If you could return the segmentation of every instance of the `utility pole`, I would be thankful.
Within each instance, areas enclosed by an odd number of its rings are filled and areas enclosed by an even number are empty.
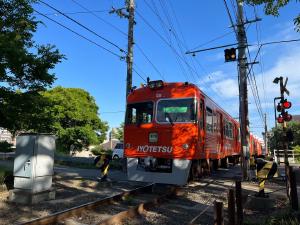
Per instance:
[[[238,48],[238,57],[239,79],[239,90],[240,112],[240,119],[241,141],[241,159],[242,157],[241,163],[243,178],[244,180],[248,179],[249,175],[249,170],[248,172],[249,164],[249,127],[248,108],[248,104],[247,81],[247,62],[246,53],[247,41],[245,29],[244,25],[243,6],[243,1],[237,0],[238,10],[237,34]]]
[[[267,132],[267,116],[265,112],[264,117],[264,126],[265,124],[264,129],[264,139],[265,153],[266,154],[268,149],[268,145]]]
[[[135,25],[134,18],[134,10],[135,6],[134,4],[134,0],[126,0],[127,8],[128,14],[129,12],[128,19],[129,23],[128,28],[128,51],[126,59],[127,63],[127,70],[126,89],[126,97],[127,97],[131,90],[132,86],[132,80],[133,62],[133,46],[134,42],[133,39],[134,23]]]

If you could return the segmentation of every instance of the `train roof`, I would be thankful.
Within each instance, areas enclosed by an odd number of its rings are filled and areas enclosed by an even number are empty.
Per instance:
[[[228,117],[232,119],[236,123],[240,123],[235,119],[221,107],[210,97],[196,85],[192,83],[186,82],[165,82],[161,81],[159,82],[163,82],[163,86],[168,89],[172,92],[173,96],[166,96],[169,97],[195,97],[196,93],[201,95],[210,101],[223,113]],[[157,88],[158,89],[153,88],[153,89],[148,86],[150,85],[143,85],[145,86],[136,89],[131,92],[128,97],[128,101],[132,102],[137,101],[138,101],[139,98],[134,94],[142,93],[143,99],[146,95],[149,100],[153,100],[157,98],[164,98],[163,93],[167,89]],[[161,96],[157,97],[157,92],[153,92],[153,90],[157,90],[158,92],[163,94]],[[153,82],[157,82],[155,81],[150,81]]]

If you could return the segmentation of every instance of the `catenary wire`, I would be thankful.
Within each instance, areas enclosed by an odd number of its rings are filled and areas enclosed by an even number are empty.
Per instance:
[[[69,12],[65,12],[63,13],[69,15],[82,14],[87,14],[96,13],[109,12],[109,10],[90,10],[88,11],[83,11]],[[56,13],[44,13],[45,15],[50,16],[55,15],[59,15]]]
[[[51,18],[35,9],[34,10],[35,12],[44,17],[48,19],[62,27],[68,30],[73,33],[89,42],[106,51],[122,60],[124,59],[124,56],[119,55],[110,50],[103,46],[90,39],[79,33],[66,26],[59,22]]]
[[[100,17],[91,10],[90,10],[83,5],[79,3],[75,0],[70,0],[80,7],[88,12],[89,12],[95,17],[99,20],[110,26],[116,30],[120,33],[126,36],[127,38],[127,33],[126,33],[113,24],[104,19]]]
[[[126,37],[127,37],[127,33],[126,33],[120,29],[116,26],[104,19],[98,16],[97,14],[93,13],[93,11],[88,9],[88,8],[74,0],[70,0],[72,1],[77,5],[88,12],[89,12],[95,17],[99,20],[110,26],[120,33]],[[154,64],[142,49],[139,45],[140,44],[135,43],[135,44],[139,50],[146,59],[148,62],[154,69],[159,75],[160,76],[161,76],[163,80],[165,80],[164,76],[162,74],[157,68]]]
[[[85,29],[91,33],[95,35],[106,42],[112,45],[118,49],[119,49],[120,52],[127,52],[124,50],[116,44],[112,42],[106,38],[101,35],[100,35],[86,26],[82,24],[76,20],[65,14],[61,11],[45,2],[41,0],[37,0],[40,2],[50,8],[67,18],[75,23],[81,27]]]

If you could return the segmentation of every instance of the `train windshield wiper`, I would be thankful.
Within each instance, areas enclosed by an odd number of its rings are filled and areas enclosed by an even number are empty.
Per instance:
[[[167,112],[165,112],[165,115],[168,120],[168,121],[173,127],[174,124],[172,119],[169,113]],[[167,120],[166,119],[166,121],[167,121]]]

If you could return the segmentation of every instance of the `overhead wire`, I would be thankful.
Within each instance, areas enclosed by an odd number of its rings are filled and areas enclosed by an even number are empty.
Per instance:
[[[171,33],[172,33],[174,37],[178,47],[182,54],[184,59],[189,62],[194,69],[193,70],[189,69],[191,74],[192,74],[196,84],[198,84],[199,80],[201,80],[201,78],[198,72],[194,63],[195,60],[196,62],[195,58],[190,59],[192,58],[186,56],[185,53],[188,49],[188,47],[185,40],[182,32],[181,32],[183,39],[181,40],[178,34],[175,26],[172,21],[172,17],[170,12],[170,15],[169,12],[167,4],[168,1],[159,0],[162,10],[169,24],[171,29]],[[175,11],[171,9],[171,12],[173,12],[175,20],[175,22],[177,17]],[[202,66],[200,62],[197,62],[202,70],[206,72],[203,66]],[[195,79],[195,75],[198,78],[198,81]],[[179,27],[178,25],[179,31],[180,29],[180,25]],[[179,22],[177,20],[178,24],[179,25]]]
[[[103,40],[108,43],[115,47],[121,52],[122,52],[126,53],[126,51],[124,50],[116,44],[99,34],[94,31],[81,23],[69,16],[65,14],[61,11],[45,2],[41,0],[37,0],[40,2],[50,8],[67,18],[75,23],[86,30]]]
[[[84,11],[68,12],[64,12],[64,14],[68,15],[83,14],[99,13],[105,12],[109,12],[109,10],[90,10],[88,11]],[[55,15],[59,15],[56,13],[43,13],[48,16]]]
[[[120,33],[126,36],[127,38],[127,33],[126,33],[119,28],[113,24],[109,22],[106,20],[105,20],[96,14],[92,11],[87,8],[86,7],[75,0],[70,0],[80,7],[84,9],[88,12],[89,12],[99,20],[115,29],[116,30]]]
[[[164,13],[168,23],[171,28],[171,32],[174,36],[176,42],[179,49],[185,57],[185,53],[189,48],[187,44],[182,31],[181,32],[180,24],[177,18],[175,11],[172,6],[171,1],[168,1],[160,0],[160,5],[161,3],[162,10]],[[197,86],[201,85],[201,88],[207,86],[205,82],[202,82],[202,80],[197,70],[195,63],[199,66],[204,73],[205,73],[207,77],[209,74],[201,63],[194,57],[186,57],[186,58],[194,69],[194,70],[189,72],[194,73],[196,74],[197,79],[195,83]],[[222,98],[222,97],[217,90],[212,89],[218,96]],[[179,31],[182,37],[180,39],[178,32],[176,31],[178,27]],[[172,21],[172,17],[176,18]],[[176,22],[177,23],[177,28],[175,24]],[[172,9],[168,11],[168,8]],[[175,23],[173,23],[173,21],[175,21]],[[169,3],[169,7],[168,6]]]
[[[144,22],[160,39],[171,49],[176,56],[178,56],[179,59],[183,61],[184,65],[185,63],[187,67],[191,67],[190,65],[186,63],[184,59],[182,57],[173,46],[169,44],[167,40],[150,24],[139,11],[136,10],[136,13]],[[188,79],[187,76],[186,78]]]
[[[264,96],[265,110],[267,111],[268,117],[268,121],[270,118],[270,110],[266,110],[268,109],[267,105],[266,94],[265,84],[263,64],[263,59],[261,54],[259,53],[259,62],[261,74],[262,84],[263,92]],[[261,42],[261,32],[260,27],[258,22],[256,21],[255,25],[256,29],[257,39],[257,46],[259,46]],[[258,17],[255,5],[254,7],[253,5],[254,15],[255,13],[255,18],[259,18]]]
[[[182,61],[185,65],[189,72],[190,76],[194,81],[196,83],[198,83],[196,78],[195,75],[200,79],[200,77],[194,64],[187,61],[191,59],[189,58],[185,58],[184,52],[183,48],[187,48],[185,46],[186,44],[181,41],[177,32],[175,26],[172,21],[171,15],[169,14],[169,10],[167,10],[167,5],[162,1],[160,1],[160,5],[167,21],[168,22],[164,22],[163,18],[160,16],[157,7],[153,8],[149,4],[147,1],[144,1],[146,5],[152,12],[154,14],[158,17],[159,21],[161,21],[161,26],[162,26],[164,30],[169,30],[171,34],[173,34],[176,43],[178,48],[178,50],[177,51],[170,40],[168,44],[168,45],[171,49],[176,51],[175,55],[176,54],[179,59],[177,59],[178,62]],[[182,70],[185,70],[182,64],[181,69],[187,79],[187,77],[186,73]],[[182,56],[178,53],[180,52],[183,56]],[[154,6],[156,6],[154,2],[153,1]]]
[[[35,9],[34,10],[35,12],[51,21],[66,29],[80,37],[91,43],[115,56],[122,60],[124,59],[124,56],[119,55],[116,53],[101,45],[92,40],[77,32],[68,27],[57,21],[51,18]]]
[[[152,0],[152,6],[145,0],[146,1],[144,1],[146,5],[158,19],[162,28],[164,32],[166,37],[166,41],[170,48],[171,47],[172,49],[172,42],[169,30],[170,30],[167,26],[163,20],[163,19],[159,14],[158,8],[156,6],[155,2]],[[184,66],[176,54],[175,56],[176,60],[181,71],[184,76],[187,80],[189,80],[187,72]],[[153,8],[151,7],[153,6]]]
[[[75,0],[70,0],[80,7],[88,12],[89,12],[95,17],[99,20],[110,26],[118,32],[127,38],[128,34],[123,31],[113,24],[104,19],[100,17],[91,10],[90,10],[86,7]],[[138,43],[135,43],[139,51],[140,51],[147,61],[154,69],[163,80],[165,80],[164,76],[162,74],[150,59],[142,49]]]

